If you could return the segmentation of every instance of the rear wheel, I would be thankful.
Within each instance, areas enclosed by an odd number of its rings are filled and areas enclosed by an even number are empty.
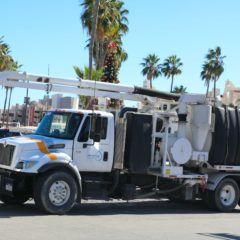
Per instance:
[[[210,204],[210,206],[212,206],[217,210],[224,212],[229,212],[236,208],[237,203],[238,205],[239,197],[239,189],[238,185],[235,180],[234,180],[230,178],[226,178],[221,181],[216,188],[215,191],[209,191],[209,198],[208,200]]]
[[[76,201],[77,197],[77,185],[75,180],[69,173],[62,171],[53,171],[45,174],[39,177],[36,182],[34,188],[34,199],[37,206],[44,211],[51,214],[64,214],[68,212],[73,206]]]

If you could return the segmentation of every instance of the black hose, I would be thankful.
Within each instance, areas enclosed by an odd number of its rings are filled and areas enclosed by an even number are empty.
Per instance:
[[[171,189],[165,190],[157,190],[153,192],[148,193],[141,195],[140,195],[136,197],[140,199],[156,195],[164,194],[173,192],[178,190],[182,188],[182,186],[183,188],[185,184],[180,184],[182,185],[178,185],[178,186]]]
[[[154,97],[156,97],[167,100],[173,100],[177,101],[180,97],[180,94],[171,93],[167,92],[164,92],[156,90],[145,88],[134,86],[134,92],[132,93],[137,94],[144,95]]]

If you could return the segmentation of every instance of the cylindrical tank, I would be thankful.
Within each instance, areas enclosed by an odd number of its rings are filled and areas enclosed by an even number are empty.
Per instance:
[[[240,113],[239,109],[235,108],[236,109],[225,107],[215,107],[212,109],[212,113],[215,114],[215,124],[214,131],[212,135],[212,144],[209,155],[209,163],[212,165],[240,165]]]

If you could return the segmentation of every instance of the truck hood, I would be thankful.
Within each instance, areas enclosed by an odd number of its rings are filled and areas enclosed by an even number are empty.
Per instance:
[[[49,147],[53,150],[58,149],[66,149],[71,148],[71,146],[72,140],[68,140],[62,139],[53,138],[37,135],[26,135],[24,136],[14,137],[2,139],[0,139],[0,143],[5,143],[15,145],[20,145],[22,150],[24,151],[39,150],[37,149],[41,150],[41,148],[46,148],[50,150]]]

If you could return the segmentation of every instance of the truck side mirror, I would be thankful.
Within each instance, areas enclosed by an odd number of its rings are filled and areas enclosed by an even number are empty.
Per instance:
[[[101,135],[99,134],[94,134],[93,138],[94,142],[100,142],[101,138]]]
[[[100,135],[101,131],[102,123],[102,117],[98,116],[97,115],[95,126],[95,134],[96,134]]]
[[[95,142],[100,142],[101,136],[101,130],[102,120],[101,116],[96,115],[92,115],[91,127],[90,134],[92,138],[94,141]]]

